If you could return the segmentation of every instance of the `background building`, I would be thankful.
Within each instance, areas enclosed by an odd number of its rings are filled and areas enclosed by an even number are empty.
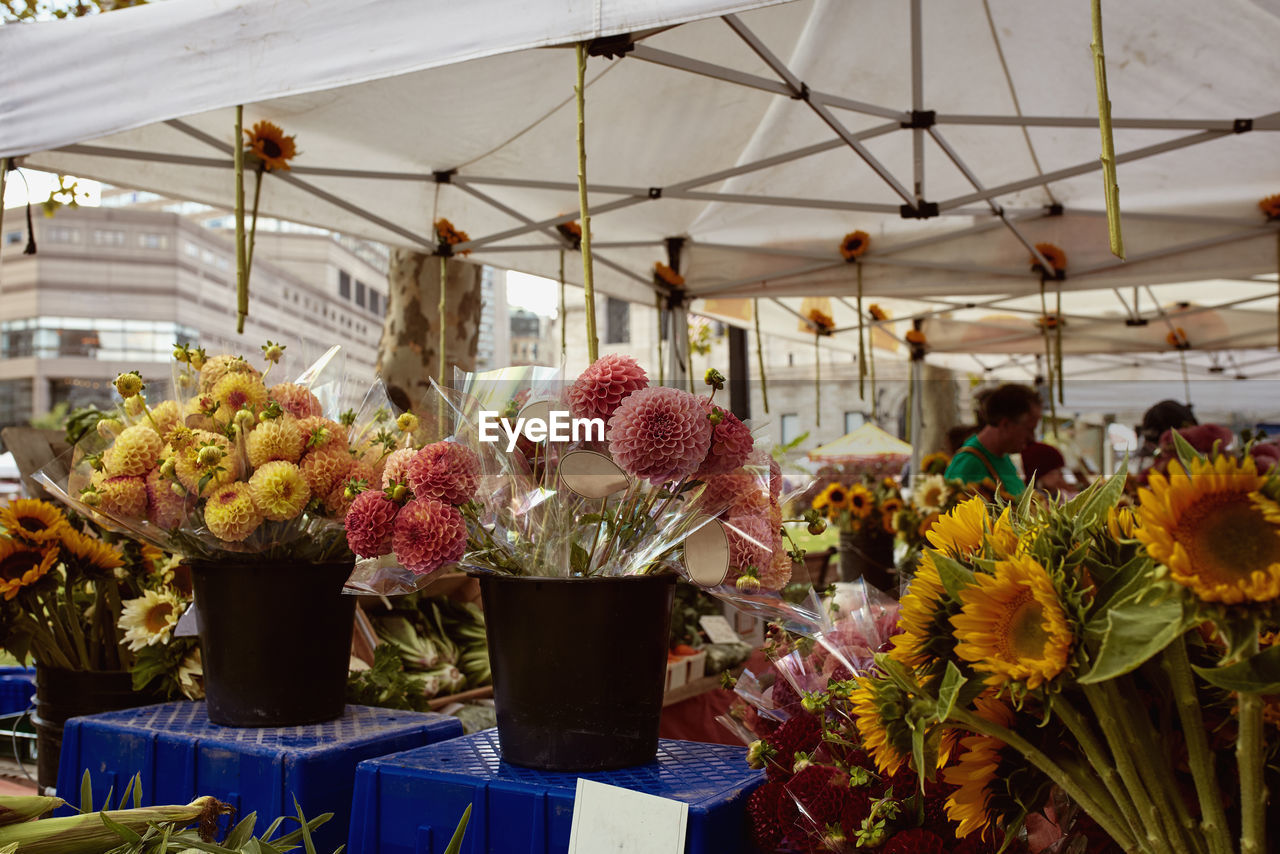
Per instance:
[[[504,271],[486,266],[481,271],[481,293],[482,305],[476,356],[476,371],[484,371],[504,367],[510,364],[510,325],[508,313],[506,275]]]
[[[510,355],[509,364],[513,366],[528,365],[539,365],[556,366],[559,361],[559,350],[553,345],[551,336],[552,324],[547,318],[527,309],[515,309],[509,311],[509,323],[510,337],[509,341]]]

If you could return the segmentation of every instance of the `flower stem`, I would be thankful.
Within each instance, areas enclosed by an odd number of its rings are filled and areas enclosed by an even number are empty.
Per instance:
[[[1211,854],[1231,854],[1232,850],[1223,802],[1198,698],[1191,672],[1184,638],[1178,638],[1165,649],[1161,656],[1161,665],[1169,680],[1187,747],[1189,760],[1201,811],[1201,829],[1208,843]]]
[[[1256,692],[1238,692],[1238,727],[1236,751],[1241,797],[1241,854],[1262,854],[1266,849],[1266,805],[1267,795],[1264,778],[1265,750],[1263,731],[1263,700]],[[1246,655],[1257,654],[1258,644],[1255,630],[1254,637],[1245,651]]]
[[[591,246],[591,226],[587,194],[586,171],[585,118],[585,75],[587,60],[587,46],[585,42],[576,44],[577,72],[576,100],[577,112],[578,174],[578,184],[582,237],[580,247],[583,260],[584,274],[583,284],[586,307],[586,332],[589,363],[594,363],[598,357],[598,340],[596,327],[595,298]]]
[[[248,310],[248,272],[245,237],[244,181],[243,106],[237,105],[236,110],[233,158],[235,178],[235,221],[237,277],[237,333],[243,333],[245,320]]]
[[[559,253],[559,318],[561,338],[561,351],[562,369],[567,356],[566,294],[565,265],[565,250],[561,249]]]
[[[755,328],[755,337],[763,406],[765,414],[769,414],[765,366],[763,354],[759,307],[759,299],[754,299],[753,304],[753,316]]]
[[[1106,792],[1100,791],[1095,782],[1078,778],[1070,774],[1048,756],[1016,732],[984,719],[966,709],[954,708],[948,718],[976,733],[995,738],[1022,754],[1031,764],[1051,779],[1056,784],[1097,822],[1102,829],[1126,851],[1134,851],[1137,847],[1122,820],[1106,807]]]
[[[1118,712],[1114,698],[1104,690],[1104,685],[1088,685],[1082,687],[1116,763],[1117,769],[1132,798],[1135,807],[1142,820],[1142,830],[1136,833],[1151,851],[1169,853],[1172,849],[1167,839],[1163,838],[1159,830],[1161,823],[1158,809],[1137,769],[1130,751],[1134,746],[1127,739],[1120,722],[1115,716]]]
[[[857,288],[856,301],[858,320],[858,350],[859,372],[859,398],[865,400],[864,382],[867,372],[863,306],[863,282],[862,269],[860,263],[856,263]]]
[[[1123,260],[1125,256],[1120,219],[1119,200],[1111,109],[1107,85],[1103,38],[1101,0],[1092,0],[1092,35],[1091,48],[1094,60],[1095,78],[1098,102],[1104,184],[1110,248],[1114,255]]]
[[[1126,823],[1136,836],[1141,834],[1143,825],[1116,769],[1105,748],[1099,741],[1088,721],[1061,694],[1053,698],[1052,708],[1081,746],[1089,763],[1096,772],[1119,809]]]
[[[251,214],[246,255],[246,284],[251,273],[256,239],[256,228],[258,217],[260,194],[265,168],[260,162],[256,170],[254,196]]]
[[[814,377],[815,387],[815,426],[821,427],[821,392],[820,369],[820,336],[815,334],[814,339],[815,361],[815,373]]]

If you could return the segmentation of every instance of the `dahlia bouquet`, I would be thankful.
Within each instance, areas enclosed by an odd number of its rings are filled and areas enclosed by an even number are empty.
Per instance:
[[[32,499],[16,499],[0,506],[0,645],[21,662],[32,656],[40,665],[75,671],[132,671],[135,689],[171,696],[179,692],[191,699],[202,697],[200,652],[194,638],[174,638],[173,628],[190,599],[175,581],[175,559],[161,551],[100,529],[82,517],[67,514],[51,503]]]
[[[693,535],[719,530],[720,548],[710,550],[723,565],[705,584],[737,583],[750,590],[780,589],[790,577],[791,560],[784,546],[779,505],[780,473],[763,448],[758,448],[749,428],[713,399],[724,383],[719,373],[708,372],[708,393],[703,397],[679,389],[651,386],[644,370],[630,356],[603,356],[572,382],[564,382],[556,371],[540,368],[515,368],[463,376],[418,408],[428,414],[447,408],[450,438],[436,449],[397,450],[385,470],[382,497],[359,497],[347,517],[348,541],[359,556],[401,569],[399,593],[414,589],[435,566],[453,561],[470,570],[545,577],[597,577],[681,570],[681,545]],[[451,508],[421,527],[431,535],[429,560],[405,554],[396,542],[392,503],[422,500],[420,483]],[[449,454],[440,471],[441,486],[427,476],[423,454]],[[566,424],[563,436],[546,425]]]
[[[175,346],[171,397],[158,401],[149,399],[138,371],[118,375],[115,384],[123,402],[75,445],[71,457],[48,465],[37,477],[61,500],[104,527],[129,533],[143,542],[190,559],[279,558],[320,563],[350,556],[340,522],[360,485],[377,481],[395,445],[389,410],[370,394],[361,410],[340,411],[340,368],[336,346],[291,382],[270,383],[270,375],[283,357],[285,347],[270,342],[262,348],[263,369],[238,355],[207,356],[203,349]]]
[[[1260,474],[1251,456],[1203,455],[1179,438],[1168,476],[1153,472],[1135,511],[1117,507],[1125,475],[1094,485],[1061,508],[1029,501],[999,507],[973,497],[936,521],[918,572],[902,602],[901,633],[852,694],[857,729],[877,767],[887,774],[909,765],[924,783],[935,778],[955,787],[949,810],[961,837],[1012,838],[1026,815],[1040,807],[1053,789],[1070,799],[1120,851],[1155,853],[1259,854],[1267,850],[1268,791],[1278,790],[1273,759],[1280,744],[1280,646],[1273,645],[1280,596],[1280,477]]]

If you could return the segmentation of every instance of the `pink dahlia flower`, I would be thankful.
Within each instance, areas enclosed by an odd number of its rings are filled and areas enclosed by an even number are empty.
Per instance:
[[[705,458],[711,443],[711,425],[699,398],[687,392],[671,388],[655,387],[640,389],[625,398],[608,422],[609,450],[616,462],[628,473],[656,484],[679,480],[693,474]]]
[[[612,354],[601,357],[584,371],[568,390],[567,395],[573,417],[611,419],[623,399],[634,392],[648,387],[647,375],[634,358],[626,355]]]
[[[269,398],[280,405],[282,409],[298,418],[314,417],[322,415],[322,407],[318,399],[308,388],[292,383],[281,383],[271,387],[268,391]]]
[[[356,496],[344,518],[348,544],[354,553],[361,557],[377,557],[391,553],[393,536],[399,506],[382,492],[375,490],[367,490]]]
[[[778,461],[770,455],[768,460],[769,472],[769,486],[770,498],[775,501],[779,498],[783,485],[783,477],[781,467]]]
[[[706,488],[698,500],[704,512],[713,515],[739,516],[764,513],[770,503],[770,494],[762,480],[747,470],[712,476],[706,479]]]
[[[699,478],[730,472],[740,467],[746,462],[754,447],[754,440],[749,430],[737,416],[703,398],[699,398],[709,417],[714,412],[720,413],[721,421],[713,426],[711,445],[708,453],[697,472]]]
[[[732,516],[726,521],[725,529],[728,539],[731,565],[738,568],[755,567],[761,571],[771,562],[773,537],[768,519],[757,515]]]
[[[478,488],[480,468],[479,459],[475,453],[468,448],[455,442],[441,441],[424,446],[406,467],[407,480],[416,498],[433,498],[455,505],[460,505],[472,500]]]
[[[1220,443],[1220,448],[1224,450],[1230,445],[1233,439],[1233,434],[1228,428],[1215,424],[1202,424],[1181,428],[1177,431],[1193,448],[1201,453],[1207,454],[1211,452],[1215,443]],[[1160,439],[1159,443],[1162,453],[1174,454],[1175,444],[1171,430],[1166,430]]]
[[[465,522],[457,508],[431,498],[421,498],[410,502],[401,509],[395,520],[392,542],[393,551],[402,565],[416,574],[426,574],[462,558],[467,545],[467,532]]]
[[[381,484],[384,489],[390,485],[393,481],[408,484],[408,466],[417,455],[417,450],[412,448],[403,448],[392,452],[386,459],[382,474]]]

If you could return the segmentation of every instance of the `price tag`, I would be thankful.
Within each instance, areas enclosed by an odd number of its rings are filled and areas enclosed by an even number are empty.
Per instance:
[[[736,633],[725,617],[720,615],[703,615],[700,619],[700,625],[713,643],[742,643],[740,636]]]
[[[604,851],[620,854],[684,854],[688,809],[686,803],[578,778],[568,854],[599,854]]]

